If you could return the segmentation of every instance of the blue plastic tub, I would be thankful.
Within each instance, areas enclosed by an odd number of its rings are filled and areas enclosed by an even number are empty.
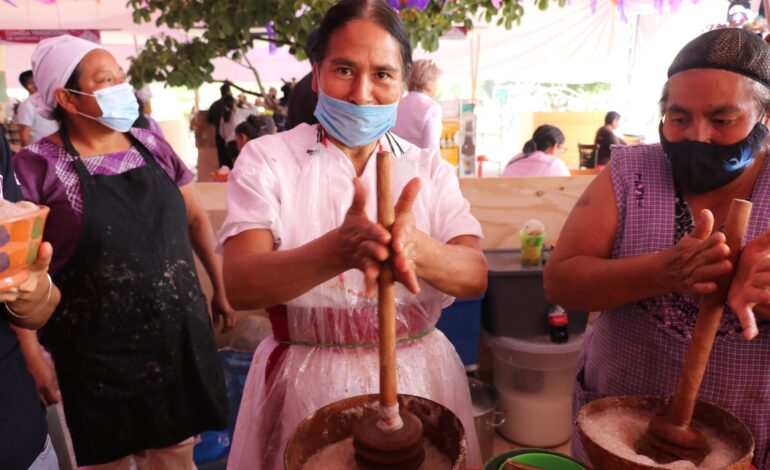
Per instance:
[[[247,376],[254,354],[253,352],[241,351],[230,349],[221,349],[219,354],[223,367],[229,408],[228,427],[231,437],[233,432]]]
[[[481,324],[481,305],[483,297],[469,299],[458,299],[451,305],[443,310],[437,326],[453,344],[465,366],[479,364],[479,339]]]
[[[220,431],[207,431],[200,434],[199,437],[200,441],[196,443],[193,449],[193,459],[196,464],[202,464],[215,461],[228,455],[230,447],[230,434],[227,429]]]
[[[193,450],[195,463],[199,465],[209,463],[213,466],[221,460],[225,461],[229,451],[234,428],[245,383],[254,353],[229,349],[219,350],[219,355],[223,368],[229,409],[228,420],[228,427],[220,431],[209,431],[201,433]]]

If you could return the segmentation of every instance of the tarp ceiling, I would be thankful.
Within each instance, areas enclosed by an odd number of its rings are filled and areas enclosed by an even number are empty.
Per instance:
[[[595,12],[591,8],[591,0],[573,0],[564,9],[552,4],[546,12],[541,12],[527,0],[522,24],[509,31],[491,26],[479,29],[481,48],[479,59],[479,78],[506,81],[558,82],[577,83],[620,80],[633,75],[627,68],[632,44],[639,36],[636,63],[645,63],[650,48],[645,43],[655,44],[659,31],[665,28],[677,38],[664,41],[663,56],[669,49],[675,52],[688,39],[704,29],[702,25],[722,20],[727,6],[726,0],[701,0],[696,4],[683,0],[678,14],[671,14],[669,3],[664,1],[663,12],[657,11],[654,0],[627,0],[623,2],[625,14],[632,21],[624,21],[612,0],[597,0]],[[59,0],[51,5],[35,0],[15,0],[16,8],[0,1],[0,29],[99,29],[103,31],[102,42],[128,67],[128,56],[135,55],[149,34],[158,34],[159,30],[152,24],[135,25],[125,0]],[[276,82],[281,78],[302,77],[309,69],[307,62],[297,62],[284,47],[271,56],[267,44],[258,43],[248,56],[258,67],[266,82]],[[470,78],[470,40],[442,40],[439,51],[429,54],[417,50],[415,57],[431,57],[444,71],[444,77]],[[5,49],[5,68],[12,86],[18,73],[28,68],[33,45],[7,45]],[[216,61],[215,78],[237,81],[253,81],[251,72],[225,59]],[[185,34],[175,31],[161,31],[182,38]],[[635,28],[634,15],[643,15]]]

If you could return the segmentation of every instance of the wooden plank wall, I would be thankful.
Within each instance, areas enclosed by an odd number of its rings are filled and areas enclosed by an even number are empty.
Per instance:
[[[568,177],[520,178],[472,178],[459,180],[464,195],[471,205],[471,212],[481,222],[485,237],[481,244],[484,249],[493,249],[518,248],[520,244],[518,231],[525,221],[534,218],[541,220],[546,226],[546,243],[553,243],[558,237],[568,214],[581,194],[594,177],[581,175]],[[212,223],[214,230],[218,230],[226,215],[225,184],[219,183],[193,183],[197,193]],[[202,267],[196,258],[196,264],[205,295],[210,299],[212,291],[211,284]],[[218,346],[222,347],[228,344],[232,333],[223,335],[216,332]],[[236,321],[236,325],[249,315],[258,314],[264,315],[264,311],[239,312]]]
[[[466,199],[470,202],[473,215],[481,222],[485,237],[482,246],[486,249],[519,248],[518,230],[525,221],[534,218],[541,220],[545,225],[547,230],[546,241],[550,243],[556,240],[570,211],[579,197],[595,176],[580,175],[567,177],[509,178],[466,178],[460,180],[461,189]],[[194,183],[197,192],[215,230],[219,229],[226,215],[225,184],[219,183]]]
[[[459,180],[462,192],[471,205],[471,212],[481,222],[485,237],[481,244],[484,249],[501,249],[518,248],[520,244],[518,232],[525,221],[535,218],[540,220],[546,225],[546,243],[550,244],[556,241],[569,213],[577,200],[595,176],[581,176],[566,177],[512,178],[471,178]]]

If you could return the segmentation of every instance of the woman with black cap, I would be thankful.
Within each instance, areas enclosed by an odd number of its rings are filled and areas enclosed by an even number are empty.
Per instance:
[[[759,470],[770,468],[770,256],[770,199],[770,161],[765,140],[769,133],[765,123],[770,104],[770,50],[759,36],[741,29],[722,29],[704,33],[684,47],[671,64],[661,98],[660,144],[613,148],[609,165],[592,183],[579,200],[568,219],[545,270],[545,289],[549,300],[569,309],[603,311],[586,337],[578,365],[574,410],[596,398],[618,395],[667,395],[674,391],[697,316],[700,297],[716,290],[715,280],[734,269],[728,301],[698,398],[722,406],[742,419],[755,436],[754,464]],[[754,205],[746,237],[747,243],[735,268],[727,259],[729,250],[718,228],[723,227],[732,198],[750,199]],[[573,438],[573,455],[585,457],[579,438]]]

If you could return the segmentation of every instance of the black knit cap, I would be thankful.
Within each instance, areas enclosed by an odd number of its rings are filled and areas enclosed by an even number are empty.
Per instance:
[[[668,70],[668,77],[686,70],[702,68],[726,70],[743,75],[770,87],[770,47],[759,35],[740,28],[726,28],[709,31],[691,41],[678,53]]]

